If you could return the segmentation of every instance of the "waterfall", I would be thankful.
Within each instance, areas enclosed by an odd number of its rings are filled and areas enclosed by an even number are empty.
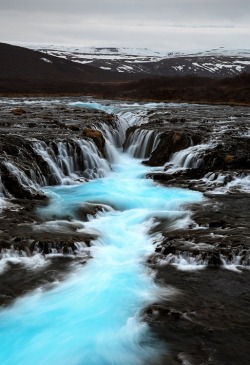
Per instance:
[[[137,125],[145,124],[146,121],[147,123],[147,119],[144,111],[144,114],[140,109],[140,111],[136,113],[137,112],[125,111],[120,111],[122,112],[118,113],[118,117],[130,126]]]
[[[185,271],[192,271],[201,270],[206,268],[208,264],[208,257],[204,256],[201,252],[201,254],[193,255],[193,253],[187,252],[180,252],[173,254],[171,253],[167,255],[164,259],[159,260],[159,264],[164,265],[171,265],[176,266],[178,270]]]
[[[73,140],[71,141],[63,142],[61,141],[57,143],[51,142],[38,141],[33,144],[33,148],[36,154],[40,156],[46,164],[51,175],[49,181],[46,181],[46,185],[57,184],[61,185],[73,183],[80,177],[90,179],[98,177],[103,177],[110,169],[108,162],[102,157],[101,157],[97,147],[91,140]]]
[[[4,195],[4,186],[2,182],[1,175],[0,176],[0,200]]]
[[[205,150],[209,148],[209,145],[205,144],[201,144],[199,145],[191,146],[185,149],[180,151],[173,154],[169,161],[165,166],[166,167],[171,167],[170,171],[178,169],[186,169],[191,168],[193,169],[202,168],[204,163],[203,160],[202,155],[204,151]]]
[[[16,177],[20,185],[24,186],[28,186],[35,189],[39,186],[38,185],[30,179],[28,178],[26,174],[22,171],[15,165],[12,162],[8,161],[4,161],[4,164],[10,173]]]
[[[223,193],[227,192],[231,190],[240,190],[240,191],[249,193],[250,189],[250,176],[245,173],[232,172],[228,173],[214,172],[209,172],[202,178],[202,182],[203,180],[209,188],[213,189],[213,193]]]
[[[90,139],[72,139],[67,141],[51,141],[47,142],[39,140],[33,141],[29,141],[30,145],[34,152],[32,155],[29,151],[30,159],[11,159],[2,161],[2,174],[7,174],[4,178],[0,176],[0,196],[9,197],[8,189],[15,196],[15,192],[17,187],[19,192],[30,192],[31,194],[39,192],[40,187],[48,185],[68,185],[77,183],[79,181],[103,177],[111,170],[110,164],[114,159],[114,150],[107,144],[104,149],[106,156],[102,156],[94,142]],[[8,177],[6,183],[6,177],[9,173],[17,184],[16,188],[7,184],[13,184],[13,182],[10,183]],[[20,198],[24,193],[18,193]]]
[[[100,130],[106,139],[107,140],[109,141],[112,146],[117,148],[121,148],[126,136],[126,131],[129,126],[128,121],[123,118],[120,116],[116,116],[118,117],[113,117],[112,123],[109,124],[107,129],[107,124],[102,124],[94,125],[96,129]]]
[[[128,137],[124,146],[124,150],[126,151],[132,156],[136,158],[149,158],[154,149],[156,148],[158,143],[160,139],[160,135],[158,131],[152,130],[140,129],[136,129],[131,133],[130,133]]]
[[[226,269],[234,271],[241,272],[241,269],[248,268],[249,270],[250,264],[250,257],[249,252],[246,251],[248,250],[240,249],[233,249],[232,253],[230,258],[222,254],[220,254],[220,259],[223,267]]]

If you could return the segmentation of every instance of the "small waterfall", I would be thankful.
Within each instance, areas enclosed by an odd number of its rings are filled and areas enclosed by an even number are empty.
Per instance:
[[[48,185],[67,185],[74,184],[82,179],[91,179],[103,177],[111,170],[110,164],[114,159],[114,153],[112,149],[109,145],[105,146],[104,151],[106,153],[107,159],[100,152],[94,142],[90,139],[72,139],[68,141],[53,141],[49,142],[41,141],[30,141],[30,146],[34,151],[29,160],[16,160],[10,159],[2,162],[2,178],[0,175],[0,197],[9,197],[11,192],[12,196],[24,197],[31,196],[40,192],[40,187]],[[11,176],[11,182],[8,180]]]
[[[194,169],[201,168],[203,167],[204,163],[202,156],[204,150],[208,149],[209,146],[206,144],[199,144],[201,145],[190,146],[190,147],[175,153],[171,157],[169,162],[165,165],[166,167],[170,166],[171,170],[180,169],[186,169],[190,168]]]
[[[64,243],[54,241],[50,242],[41,242],[39,241],[35,243],[34,248],[33,254],[41,254],[45,255],[46,258],[51,257],[51,255],[62,256],[68,255],[73,256],[75,257],[76,255],[80,256],[86,256],[86,244],[83,242],[73,242],[69,245],[70,244],[62,244]]]
[[[250,269],[250,256],[248,250],[244,248],[233,249],[230,254],[226,254],[213,247],[212,251],[208,252],[204,251],[197,252],[176,250],[175,252],[170,253],[165,256],[162,256],[157,260],[160,265],[170,265],[175,266],[178,270],[185,271],[194,271],[204,269],[208,266],[213,266],[222,267],[226,269],[239,272],[244,269]],[[160,253],[164,255],[165,248],[163,247]]]
[[[250,267],[250,256],[246,249],[236,249],[232,251],[231,257],[226,257],[225,255],[221,254],[220,255],[220,259],[223,267],[226,269],[234,271],[241,271],[241,269],[249,269]]]
[[[228,173],[214,172],[208,172],[202,179],[204,182],[208,187],[213,189],[213,193],[223,193],[227,192],[231,190],[239,190],[243,192],[249,192],[250,190],[250,176],[243,173],[232,172]]]
[[[0,177],[0,212],[1,210],[1,206],[5,206],[6,204],[5,198],[11,198],[11,194],[8,191],[4,185],[2,181],[1,174]]]
[[[202,253],[194,256],[192,253],[183,251],[185,252],[180,252],[173,254],[171,253],[166,256],[163,260],[159,260],[159,263],[163,265],[171,265],[176,266],[177,269],[183,271],[192,271],[201,270],[206,268],[208,264],[208,257],[204,256]]]
[[[121,148],[124,142],[126,134],[126,131],[129,126],[128,121],[121,117],[117,116],[112,118],[112,122],[110,122],[107,127],[107,123],[91,124],[91,128],[101,131],[106,140],[110,146],[118,148]]]
[[[21,250],[15,249],[13,245],[12,247],[8,248],[2,248],[0,254],[0,272],[1,274],[5,272],[9,267],[9,265],[14,264],[19,264],[23,265],[29,269],[29,270],[33,270],[35,271],[40,269],[46,266],[50,263],[43,255],[36,253],[33,254],[35,255],[30,255],[30,253],[24,250],[19,249]]]
[[[63,185],[73,183],[80,177],[91,179],[105,176],[106,172],[110,171],[110,167],[107,161],[102,157],[101,157],[97,147],[91,140],[72,140],[68,142],[61,141],[57,143],[53,142],[47,143],[43,141],[38,141],[33,144],[33,148],[36,154],[41,157],[47,166],[51,178],[44,185],[56,184]]]
[[[0,176],[0,200],[4,195],[4,186],[2,182],[1,175]]]
[[[242,175],[236,176],[235,177],[232,181],[227,184],[226,187],[228,190],[233,189],[238,189],[242,191],[249,192],[250,192],[250,176],[248,175],[244,176],[242,173]]]
[[[130,112],[132,111],[123,111],[119,113],[118,114],[119,120],[120,118],[123,122],[127,123],[128,126],[139,125],[143,124],[147,121],[146,118],[145,112],[142,112],[140,109],[140,111],[136,113],[136,111]]]
[[[110,121],[107,126],[107,119],[103,119],[102,123],[95,124],[91,124],[91,128],[94,128],[101,131],[106,139],[115,147],[120,148],[125,140],[126,130],[131,124],[133,121],[131,117],[132,115],[134,118],[134,114],[130,112],[125,112],[123,111],[117,112],[116,116],[113,115],[113,112],[120,109],[120,105],[117,109],[116,105],[105,105],[101,103],[97,102],[89,101],[91,102],[80,102],[70,103],[71,106],[74,106],[103,111],[108,115],[109,113]]]
[[[33,188],[35,191],[38,187],[38,184],[34,181],[31,180],[23,171],[19,169],[16,165],[9,161],[4,161],[4,164],[10,174],[14,175],[17,178],[18,182],[21,186]]]
[[[141,129],[137,129],[129,135],[124,146],[124,150],[127,151],[131,155],[136,158],[149,158],[152,152],[157,146],[159,139],[160,135],[158,131],[152,130]]]
[[[118,118],[116,118],[112,120],[112,124],[109,124],[107,129],[107,124],[103,123],[104,124],[91,124],[91,129],[95,129],[101,132],[105,140],[105,145],[104,149],[107,160],[111,164],[116,162],[117,156],[117,149],[121,148],[125,139],[126,133],[126,131],[128,127],[128,123],[124,120],[121,119],[117,117]]]

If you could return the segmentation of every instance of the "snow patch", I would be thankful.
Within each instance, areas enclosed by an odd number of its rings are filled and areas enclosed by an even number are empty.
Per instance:
[[[41,58],[41,60],[47,63],[54,63],[52,61],[46,58]]]

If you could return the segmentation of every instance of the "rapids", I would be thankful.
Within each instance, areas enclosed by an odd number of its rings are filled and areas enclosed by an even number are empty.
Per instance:
[[[154,281],[154,274],[146,265],[147,257],[154,252],[154,244],[160,239],[159,235],[150,233],[159,218],[171,222],[171,227],[184,227],[190,223],[190,213],[182,208],[183,204],[202,200],[202,193],[174,188],[165,188],[144,177],[150,169],[142,165],[141,161],[117,150],[117,156],[111,172],[106,176],[77,185],[49,187],[43,189],[51,198],[50,204],[40,209],[39,213],[47,220],[55,223],[67,214],[70,220],[77,221],[77,213],[85,202],[103,204],[106,208],[84,223],[84,230],[97,233],[98,237],[91,245],[91,258],[86,265],[75,267],[71,275],[62,283],[54,285],[53,289],[47,290],[41,288],[17,301],[10,307],[0,311],[0,365],[129,365],[158,364],[165,348],[153,336],[142,316],[143,309],[161,298],[169,298],[178,294],[173,288],[162,287]]]

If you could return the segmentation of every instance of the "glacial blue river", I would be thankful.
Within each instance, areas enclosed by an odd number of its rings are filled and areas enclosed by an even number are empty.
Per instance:
[[[157,217],[168,218],[174,227],[183,227],[189,223],[189,214],[182,208],[183,204],[201,200],[202,194],[187,190],[163,187],[144,177],[150,168],[142,165],[140,161],[117,151],[117,158],[112,170],[106,177],[93,180],[78,185],[51,187],[44,189],[51,197],[51,204],[39,212],[49,220],[56,215],[58,219],[66,213],[76,220],[76,211],[86,202],[102,204],[108,207],[84,224],[84,229],[98,233],[98,238],[92,242],[91,252],[92,258],[83,266],[76,266],[75,270],[62,282],[47,291],[42,288],[18,300],[10,307],[0,311],[0,365],[130,365],[157,364],[161,354],[166,351],[159,342],[155,340],[148,326],[142,319],[141,313],[144,308],[162,298],[170,298],[176,294],[173,289],[161,286],[155,283],[154,274],[145,264],[148,256],[154,252],[154,243],[158,238],[149,234],[149,230],[154,226]]]

